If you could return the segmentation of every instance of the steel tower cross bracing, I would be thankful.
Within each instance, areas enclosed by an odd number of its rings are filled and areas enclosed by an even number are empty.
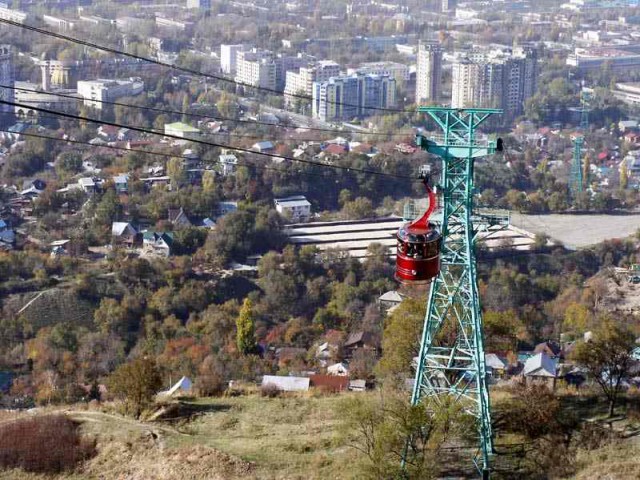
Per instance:
[[[492,450],[492,430],[484,351],[483,328],[477,284],[477,276],[474,246],[476,231],[473,222],[473,184],[474,162],[476,158],[492,154],[498,149],[498,142],[477,134],[478,127],[493,114],[503,113],[495,109],[458,109],[431,107],[420,107],[418,112],[427,113],[443,132],[439,135],[417,135],[417,144],[423,149],[442,158],[440,189],[442,196],[442,210],[441,231],[443,239],[441,250],[441,270],[431,283],[412,397],[414,406],[426,397],[432,397],[436,402],[446,396],[463,403],[465,411],[476,418],[479,450],[472,460],[479,471],[488,477],[490,457]]]
[[[589,173],[583,171],[583,167],[582,154],[585,141],[584,135],[587,131],[589,126],[589,102],[591,98],[590,90],[584,89],[581,93],[580,122],[579,132],[573,139],[574,146],[569,183],[569,187],[572,195],[575,199],[576,195],[584,190],[585,184],[589,184],[589,179],[584,177]]]

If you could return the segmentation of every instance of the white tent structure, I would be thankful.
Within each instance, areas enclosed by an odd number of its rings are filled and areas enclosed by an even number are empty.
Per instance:
[[[184,375],[180,380],[173,385],[169,390],[163,391],[158,393],[158,396],[169,397],[175,396],[186,395],[190,394],[193,386],[193,381]]]
[[[347,376],[349,373],[348,367],[345,363],[341,362],[329,366],[328,368],[327,366],[327,374],[337,376]]]

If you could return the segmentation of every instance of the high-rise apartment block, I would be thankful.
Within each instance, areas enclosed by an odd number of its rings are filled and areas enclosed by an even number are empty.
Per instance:
[[[535,93],[536,73],[536,65],[537,57],[534,49],[519,47],[511,51],[473,52],[464,59],[454,64],[452,68],[452,107],[459,108],[479,107],[500,108],[504,111],[503,118],[505,122],[511,121],[524,112],[525,101]]]
[[[410,70],[409,66],[401,63],[386,61],[379,62],[369,62],[360,64],[358,67],[346,70],[349,75],[358,73],[363,74],[369,74],[383,76],[387,75],[395,78],[396,82],[400,82],[407,83],[410,79]]]
[[[286,77],[287,72],[300,70],[300,68],[306,67],[314,58],[303,54],[295,56],[276,55],[271,51],[254,48],[249,50],[241,50],[236,53],[236,81],[248,85],[277,91],[281,92],[285,90]]]
[[[319,61],[300,68],[298,71],[290,71],[286,72],[286,79],[284,91],[285,95],[285,99],[288,104],[294,103],[295,99],[294,95],[300,95],[311,96],[313,92],[313,82],[325,82],[332,78],[340,75],[340,65],[332,61]]]
[[[187,1],[186,5],[187,9],[197,9],[206,11],[211,10],[211,0],[187,0]]]
[[[416,77],[416,103],[418,105],[429,102],[435,102],[439,99],[440,93],[442,74],[442,64],[443,50],[441,46],[438,42],[421,42],[418,47]]]
[[[276,90],[276,63],[272,52],[254,48],[247,51],[240,51],[237,53],[236,68],[236,82],[247,85],[272,90]]]
[[[7,87],[0,88],[0,99],[4,101],[13,102],[14,100],[14,90],[15,78],[13,60],[13,54],[9,45],[0,45],[0,84]],[[14,106],[5,104],[1,104],[0,107],[0,124],[5,126],[12,123],[14,118]]]
[[[274,58],[276,66],[276,89],[279,91],[284,91],[286,86],[286,81],[287,73],[300,70],[303,67],[308,66],[311,61],[315,60],[315,58],[304,54],[299,54],[296,56],[279,55]]]
[[[324,121],[346,121],[356,118],[361,118],[378,113],[378,109],[391,107],[395,106],[396,83],[394,78],[387,76],[357,74],[349,76],[334,77],[325,82],[314,82],[313,87],[313,97],[312,104],[313,116]]]
[[[237,54],[247,49],[244,45],[240,44],[234,45],[226,45],[222,44],[221,47],[220,63],[222,72],[226,74],[232,75],[236,75],[237,61]]]

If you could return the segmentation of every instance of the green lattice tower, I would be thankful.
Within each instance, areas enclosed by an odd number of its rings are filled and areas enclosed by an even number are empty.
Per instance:
[[[569,188],[573,198],[575,199],[576,195],[584,190],[583,166],[582,157],[582,150],[584,143],[584,138],[581,134],[576,136],[573,140],[574,145],[573,149],[573,153],[569,183]]]
[[[428,107],[420,107],[418,112],[427,113],[444,133],[437,135],[418,135],[417,144],[424,150],[440,157],[442,161],[440,188],[443,196],[441,232],[443,237],[441,256],[441,272],[431,283],[411,403],[416,404],[426,397],[433,397],[436,401],[446,396],[463,403],[466,411],[477,419],[478,450],[472,461],[487,478],[492,450],[492,434],[490,408],[486,376],[482,319],[477,284],[477,275],[474,245],[476,230],[472,222],[473,208],[473,176],[475,159],[496,152],[498,142],[476,134],[477,127],[493,114],[501,114],[501,109],[459,109]],[[455,335],[439,335],[445,327],[449,333],[454,329]]]
[[[579,128],[580,132],[573,140],[574,146],[569,182],[570,192],[575,200],[576,195],[584,190],[584,186],[589,183],[589,178],[584,179],[583,169],[582,152],[585,140],[584,133],[588,130],[589,124],[589,102],[591,99],[591,95],[589,91],[584,89],[581,93],[580,124]]]

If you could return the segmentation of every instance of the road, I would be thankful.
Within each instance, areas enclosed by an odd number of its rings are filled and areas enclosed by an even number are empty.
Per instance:
[[[568,214],[529,215],[514,213],[510,216],[512,225],[534,233],[545,233],[553,239],[562,242],[566,247],[574,249],[587,247],[611,239],[628,237],[640,229],[640,212],[626,215],[582,214],[584,215]]]

